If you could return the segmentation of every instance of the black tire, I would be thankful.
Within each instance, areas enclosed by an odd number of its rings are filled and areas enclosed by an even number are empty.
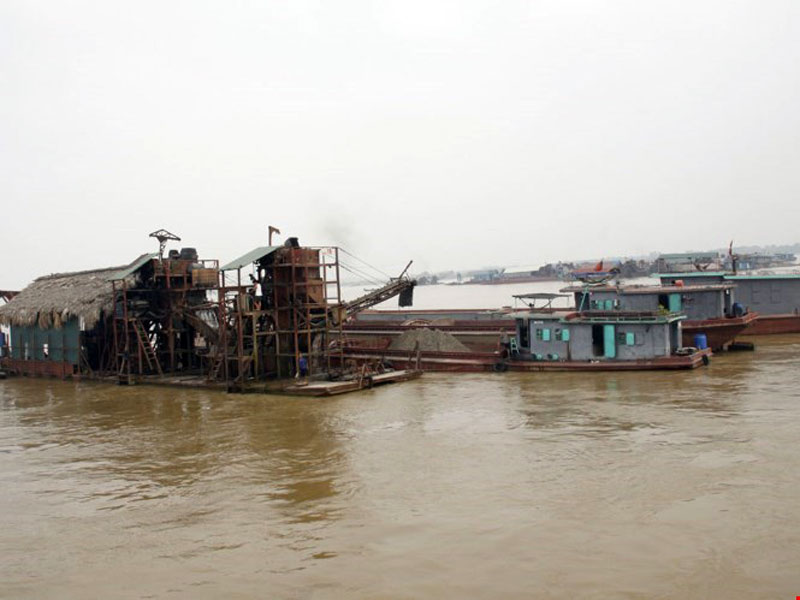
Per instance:
[[[499,362],[494,364],[493,368],[494,372],[506,372],[508,369],[508,365],[504,362]]]

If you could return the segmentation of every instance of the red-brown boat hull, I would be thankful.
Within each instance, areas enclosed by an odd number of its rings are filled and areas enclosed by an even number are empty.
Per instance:
[[[779,314],[777,315],[760,315],[742,334],[743,336],[760,335],[789,334],[800,333],[800,315],[794,314]]]
[[[511,361],[508,366],[510,371],[625,371],[694,369],[707,363],[712,353],[711,348],[703,349],[688,355],[674,355],[644,360],[626,361],[618,360],[578,361]]]
[[[694,369],[706,363],[712,354],[711,349],[699,350],[689,355],[681,356],[675,355],[644,360],[628,361],[603,360],[591,361],[541,361],[519,360],[504,361],[500,353],[463,352],[457,353],[420,351],[419,363],[415,355],[406,351],[370,351],[366,349],[349,348],[345,351],[344,358],[359,362],[381,360],[389,361],[394,368],[403,369],[408,368],[434,372],[464,372],[509,371],[525,372],[546,371],[626,371]]]
[[[700,320],[690,320],[682,322],[682,342],[684,346],[695,346],[694,336],[698,334],[706,334],[708,346],[714,350],[720,350],[753,325],[759,318],[755,312],[740,317]]]

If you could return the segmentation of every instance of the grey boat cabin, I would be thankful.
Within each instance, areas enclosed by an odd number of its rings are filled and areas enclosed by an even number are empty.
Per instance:
[[[646,361],[666,358],[675,354],[681,347],[681,322],[687,317],[678,313],[660,314],[656,312],[615,310],[610,312],[603,311],[523,313],[516,313],[516,349],[512,347],[512,353],[516,351],[515,359],[545,362]]]
[[[715,319],[720,319],[730,316],[741,316],[745,311],[744,306],[736,303],[734,295],[736,284],[732,282],[721,281],[716,283],[707,283],[700,285],[635,285],[569,286],[560,291],[574,294],[575,307],[579,311],[593,310],[610,311],[655,311],[661,313],[684,313],[689,321]]]

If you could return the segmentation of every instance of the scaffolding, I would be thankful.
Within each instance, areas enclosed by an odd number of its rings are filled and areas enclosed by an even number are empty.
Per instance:
[[[113,354],[116,373],[121,383],[131,383],[143,377],[202,373],[209,344],[217,337],[218,327],[209,317],[216,315],[214,297],[216,291],[219,268],[218,260],[198,260],[195,256],[165,259],[148,256],[139,264],[120,274],[112,280],[113,308]]]
[[[231,391],[240,391],[271,379],[292,377],[302,373],[312,376],[332,373],[334,364],[342,365],[342,348],[331,346],[331,332],[337,332],[340,337],[344,312],[341,301],[341,287],[339,273],[339,249],[335,247],[305,247],[286,245],[260,248],[221,268],[218,295],[218,322],[223,325],[220,329],[220,337],[208,376],[210,380],[224,380]],[[249,276],[249,281],[243,280],[243,276]]]

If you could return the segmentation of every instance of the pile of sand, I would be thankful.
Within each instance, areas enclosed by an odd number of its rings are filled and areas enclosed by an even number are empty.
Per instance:
[[[469,352],[467,347],[450,334],[439,330],[433,330],[425,328],[408,330],[391,342],[389,349],[394,350],[411,351],[415,349],[417,341],[421,351],[453,352]]]

